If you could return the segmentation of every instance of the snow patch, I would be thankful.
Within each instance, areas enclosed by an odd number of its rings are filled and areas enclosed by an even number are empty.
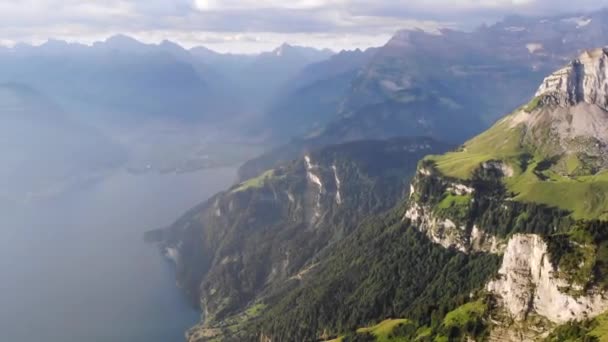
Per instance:
[[[336,195],[335,199],[337,204],[339,205],[342,204],[341,189],[341,182],[338,176],[337,168],[336,165],[332,165],[332,169],[334,173],[334,175],[336,186]]]
[[[587,26],[592,22],[592,18],[580,17],[570,17],[572,18],[568,18],[562,19],[562,21],[567,23],[576,24],[576,28],[581,28]]]
[[[543,44],[537,43],[528,43],[527,45],[526,43],[526,48],[527,48],[530,54],[534,54],[538,52],[540,52],[544,50],[544,48]]]

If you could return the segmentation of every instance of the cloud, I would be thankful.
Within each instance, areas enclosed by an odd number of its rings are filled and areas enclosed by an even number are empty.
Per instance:
[[[357,41],[372,45],[378,45],[395,31],[401,28],[419,28],[431,31],[444,26],[470,27],[486,21],[493,21],[507,14],[521,14],[548,15],[565,12],[578,12],[608,6],[608,0],[434,0],[419,1],[399,0],[157,0],[102,0],[92,1],[70,0],[23,0],[0,2],[0,38],[2,42],[22,41],[37,42],[53,37],[75,41],[88,42],[117,33],[132,34],[145,39],[171,39],[189,45],[206,42],[213,48],[230,49],[248,45],[247,51],[259,50],[281,38],[293,42],[327,45],[334,39],[345,44],[353,44]],[[258,40],[238,41],[229,37],[258,37]]]

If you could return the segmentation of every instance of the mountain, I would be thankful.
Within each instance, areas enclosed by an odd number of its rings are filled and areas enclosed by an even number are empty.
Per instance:
[[[545,79],[532,101],[500,121],[486,132],[465,144],[461,150],[432,160],[443,174],[450,177],[468,179],[481,162],[490,162],[508,176],[507,190],[517,194],[514,199],[541,203],[570,211],[574,217],[582,219],[604,219],[608,205],[603,194],[604,172],[608,166],[606,154],[608,127],[608,104],[605,90],[607,49],[599,49],[585,52],[577,59]],[[570,193],[571,199],[560,198],[559,193]]]
[[[297,75],[307,66],[327,59],[333,55],[333,52],[329,50],[318,50],[313,48],[294,46],[285,43],[272,51],[262,53],[253,57],[250,62],[239,67],[234,68],[230,71],[235,89],[248,95],[246,101],[250,101],[252,106],[259,109],[258,115],[262,114],[267,106],[273,101],[287,84],[288,81]]]
[[[317,256],[332,250],[334,245],[355,231],[360,222],[370,214],[382,212],[394,206],[408,189],[407,184],[420,158],[429,153],[445,151],[447,146],[427,138],[401,138],[385,141],[364,141],[332,146],[312,152],[288,164],[237,185],[191,210],[168,229],[148,233],[148,240],[159,240],[165,254],[176,261],[178,282],[204,312],[204,321],[189,333],[189,341],[195,341],[220,334],[249,315],[255,315],[255,303],[267,296],[280,294],[285,283],[296,284],[308,272],[315,268]]]
[[[368,63],[375,53],[375,49],[371,48],[366,50],[343,51],[332,56],[328,59],[308,65],[285,83],[279,94],[275,96],[277,100],[272,104],[263,117],[261,131],[269,131],[269,134],[274,140],[284,142],[295,136],[300,136],[322,127],[330,121],[337,111],[351,83],[356,77],[360,69]]]
[[[262,107],[269,103],[286,81],[292,78],[306,66],[330,57],[333,52],[284,44],[272,52],[250,55],[220,54],[200,46],[188,50],[173,42],[166,40],[158,44],[147,44],[125,35],[116,35],[90,46],[51,40],[39,46],[19,44],[13,48],[0,50],[0,82],[25,84],[44,93],[69,111],[85,111],[102,119],[140,121],[145,120],[168,120],[230,124],[248,119],[263,111]]]
[[[491,26],[483,26],[471,32],[446,29],[433,33],[415,30],[400,31],[384,46],[379,49],[368,63],[357,71],[357,77],[352,80],[335,113],[326,124],[298,137],[291,142],[273,149],[242,167],[241,174],[245,179],[285,160],[283,156],[326,144],[361,139],[374,139],[410,135],[426,135],[459,143],[484,130],[498,118],[497,114],[509,112],[525,101],[546,75],[573,58],[584,49],[608,44],[606,37],[608,12],[604,10],[579,16],[525,17],[510,17]]]
[[[16,82],[36,88],[70,111],[86,112],[123,119],[134,118],[138,120],[145,118],[206,119],[210,120],[217,117],[217,108],[209,82],[202,77],[193,65],[166,50],[164,46],[147,45],[125,36],[115,36],[89,47],[61,42],[51,41],[38,47],[17,46],[8,53],[0,54],[1,82]]]
[[[586,52],[543,80],[530,101],[454,151],[425,157],[418,165],[407,199],[388,211],[366,217],[350,234],[326,249],[300,270],[297,281],[283,281],[220,324],[205,327],[190,340],[206,341],[205,333],[220,334],[225,341],[337,341],[592,341],[606,337],[606,313],[608,309],[608,239],[607,204],[606,125],[608,121],[606,65],[608,50],[599,49]]]

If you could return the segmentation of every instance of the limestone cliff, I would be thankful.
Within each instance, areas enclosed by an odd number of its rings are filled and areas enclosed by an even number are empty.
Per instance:
[[[596,105],[604,109],[608,109],[608,64],[608,49],[604,48],[586,51],[576,59],[563,68],[546,77],[535,96],[545,96],[550,97],[554,102],[564,106],[572,106],[583,102]]]
[[[596,316],[608,309],[608,298],[605,293],[590,291],[587,295],[577,297],[564,293],[563,289],[570,285],[556,276],[557,271],[550,262],[546,244],[540,236],[532,234],[515,234],[509,241],[503,257],[503,262],[496,279],[490,282],[487,287],[489,291],[500,296],[502,303],[507,310],[517,320],[525,320],[530,314],[536,314],[544,317],[555,323],[564,323],[571,320],[579,320]]]
[[[446,248],[453,248],[464,253],[481,252],[500,254],[504,247],[504,241],[496,236],[488,232],[469,219],[475,200],[474,196],[475,190],[471,185],[441,177],[433,168],[421,167],[411,185],[410,202],[403,219],[410,221],[413,226],[425,234],[432,241]],[[440,197],[434,201],[428,196],[419,196],[431,182],[434,186],[434,197]]]

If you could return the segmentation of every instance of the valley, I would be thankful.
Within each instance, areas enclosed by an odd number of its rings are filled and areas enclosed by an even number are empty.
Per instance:
[[[242,342],[499,342],[592,342],[608,340],[608,52],[608,11],[595,4],[573,11],[569,4],[534,1],[434,5],[298,2],[288,4],[212,1],[136,3],[126,0],[110,11],[100,2],[75,7],[56,22],[65,22],[83,11],[96,18],[61,26],[61,39],[31,36],[32,28],[4,30],[11,39],[0,39],[0,269],[2,276],[0,335],[9,341]],[[31,7],[13,15],[25,21],[40,17]],[[48,16],[69,6],[46,8]],[[15,8],[2,4],[0,14]]]

